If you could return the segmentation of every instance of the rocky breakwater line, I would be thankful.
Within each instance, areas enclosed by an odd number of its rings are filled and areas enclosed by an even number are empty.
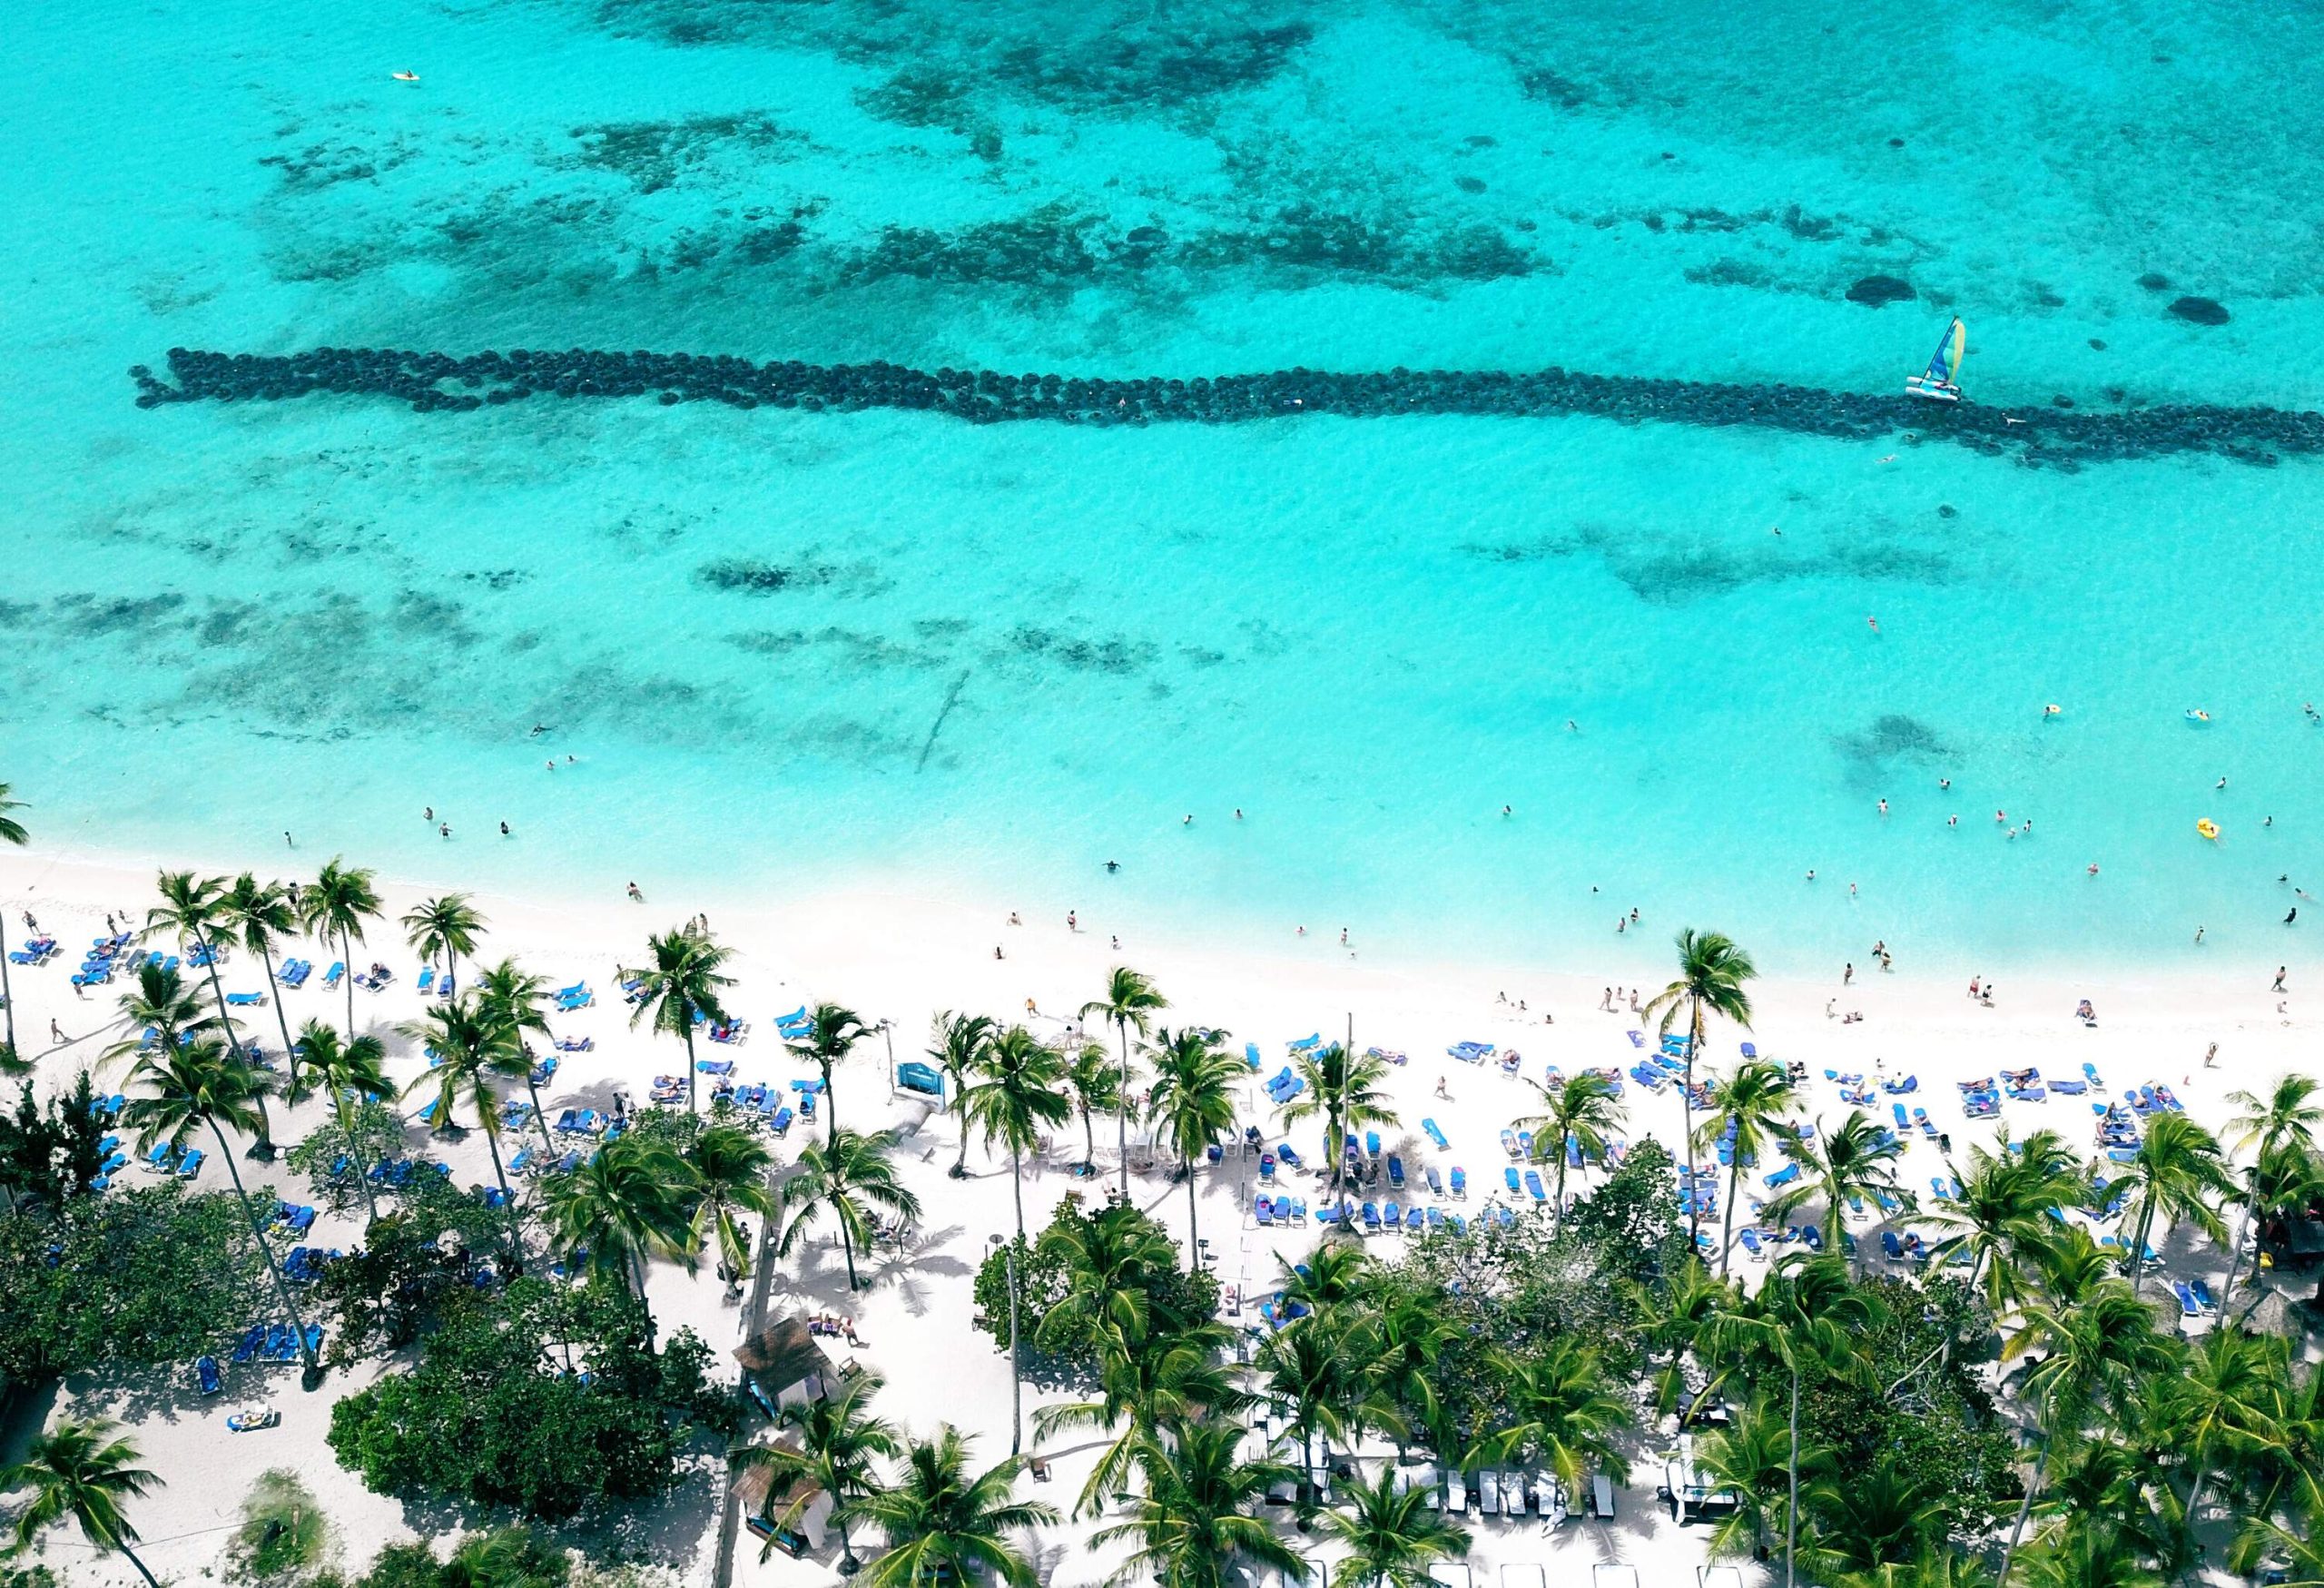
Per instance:
[[[973,423],[1041,421],[1100,427],[1243,422],[1314,415],[1361,418],[1419,415],[1597,418],[1711,427],[1750,426],[1837,439],[1865,439],[1903,433],[2053,467],[2200,452],[2269,466],[2283,455],[2324,453],[2324,414],[2256,407],[2181,404],[2097,410],[2054,406],[2010,410],[1972,403],[1945,407],[1910,398],[1795,387],[1588,374],[1554,368],[1525,372],[1393,370],[1358,373],[1294,370],[1188,379],[1109,379],[944,368],[930,371],[883,362],[825,365],[684,353],[514,350],[462,355],[394,350],[322,348],[283,357],[171,349],[166,381],[142,364],[130,370],[143,408],[193,401],[277,400],[319,394],[393,398],[421,412],[460,413],[539,398],[634,399],[843,412],[881,408],[933,412]]]

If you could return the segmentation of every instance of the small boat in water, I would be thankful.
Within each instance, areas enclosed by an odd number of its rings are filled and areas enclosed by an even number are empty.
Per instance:
[[[1957,316],[1951,321],[1924,374],[1908,378],[1905,387],[1908,394],[1945,402],[1958,402],[1963,395],[1956,378],[1965,352],[1965,325]]]

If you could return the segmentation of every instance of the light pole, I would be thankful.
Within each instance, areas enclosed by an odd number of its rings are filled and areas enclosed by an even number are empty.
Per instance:
[[[1019,1350],[1019,1299],[1013,1244],[1005,1241],[1001,1234],[990,1237],[990,1244],[1000,1248],[1003,1255],[1009,1295],[1009,1341],[1012,1382],[1012,1430],[1011,1456],[1017,1455],[1021,1451],[1021,1368]]]
[[[873,1029],[882,1034],[885,1041],[891,1069],[891,1097],[898,1089],[898,1077],[897,1065],[892,1044],[892,1021],[884,1017],[876,1023]]]

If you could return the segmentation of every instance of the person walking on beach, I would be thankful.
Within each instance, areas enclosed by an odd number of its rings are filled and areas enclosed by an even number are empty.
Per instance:
[[[1853,962],[1846,962],[1844,967],[1843,985],[1845,987],[1852,984],[1853,977]]]
[[[2280,964],[2272,981],[2271,991],[2280,993],[2286,991],[2285,981],[2289,968]]]
[[[53,1044],[60,1047],[65,1044],[68,1040],[55,1019],[52,1018],[51,1024],[51,1037]]]
[[[2209,1044],[2203,1067],[2207,1069],[2216,1068],[2216,1058],[2219,1045],[2215,1041]]]

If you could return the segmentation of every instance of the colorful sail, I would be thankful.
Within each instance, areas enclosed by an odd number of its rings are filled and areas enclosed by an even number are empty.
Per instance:
[[[1926,381],[1941,386],[1956,386],[1958,372],[1965,352],[1965,325],[1957,316],[1951,322],[1929,364],[1924,378]]]

